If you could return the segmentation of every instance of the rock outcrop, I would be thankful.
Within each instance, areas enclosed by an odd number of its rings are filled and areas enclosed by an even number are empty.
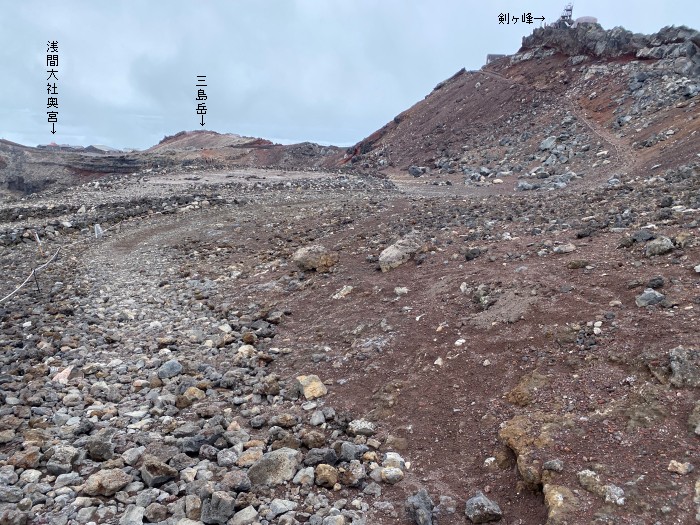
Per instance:
[[[700,32],[684,27],[666,27],[652,35],[633,33],[621,27],[606,30],[596,23],[569,27],[554,25],[535,29],[531,35],[524,37],[520,52],[547,50],[571,56],[591,56],[601,58],[614,58],[626,55],[630,55],[640,59],[654,59],[671,61],[673,69],[679,73],[700,77]]]

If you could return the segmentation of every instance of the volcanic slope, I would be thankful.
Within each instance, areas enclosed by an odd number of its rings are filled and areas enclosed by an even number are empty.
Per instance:
[[[0,254],[5,278],[0,293],[3,298],[61,249],[54,261],[0,307],[0,521],[4,523],[155,523],[183,525],[222,523],[345,525],[465,525],[466,502],[480,492],[500,508],[500,524],[691,524],[699,512],[700,356],[697,313],[700,303],[700,171],[696,135],[698,93],[696,33],[678,28],[643,37],[595,26],[575,30],[535,32],[521,52],[479,73],[460,73],[423,101],[450,93],[469,78],[484,104],[498,94],[511,111],[481,113],[483,122],[464,120],[474,133],[450,131],[455,112],[441,112],[444,133],[406,135],[410,119],[391,124],[376,141],[365,141],[346,169],[369,170],[368,175],[239,168],[215,176],[201,164],[109,178],[16,201],[0,201]],[[425,512],[423,522],[406,512],[405,500],[424,489],[412,502]],[[437,140],[459,146],[459,158],[443,157]]]
[[[222,134],[207,130],[180,132],[171,136],[167,136],[157,144],[144,151],[115,152],[104,154],[87,151],[81,148],[34,148],[0,139],[0,194],[7,198],[19,197],[57,188],[64,188],[97,181],[113,175],[130,175],[135,179],[144,174],[189,173],[193,170],[217,172],[243,167],[294,170],[315,170],[334,167],[342,156],[342,149],[330,146],[322,146],[309,142],[287,145],[276,144],[264,139],[239,136],[235,134]]]
[[[366,169],[379,169],[398,180],[424,186],[449,184],[469,187],[468,193],[525,191],[538,188],[554,189],[577,183],[623,177],[651,169],[675,168],[691,160],[697,154],[698,128],[696,96],[700,90],[699,78],[698,33],[686,28],[667,28],[652,36],[634,35],[621,29],[605,31],[597,25],[585,25],[575,29],[550,27],[536,30],[517,54],[498,60],[477,71],[460,71],[448,80],[439,83],[429,95],[346,152],[346,161]]]

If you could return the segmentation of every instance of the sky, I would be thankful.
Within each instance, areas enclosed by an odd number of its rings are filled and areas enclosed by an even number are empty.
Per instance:
[[[102,144],[114,147],[144,149],[179,131],[198,129],[266,138],[283,143],[308,141],[344,146],[354,144],[424,97],[440,82],[463,68],[474,70],[484,66],[486,53],[514,54],[536,24],[498,25],[499,14],[544,16],[551,23],[561,14],[566,0],[309,0],[0,0],[3,26],[0,32],[0,137],[31,146],[53,142],[81,145]],[[649,0],[581,0],[574,3],[574,16],[596,16],[605,29],[620,25],[634,32],[652,33],[667,25],[687,25],[700,30],[700,3],[696,0],[653,1]],[[197,75],[206,75],[206,112],[204,128],[197,113]],[[56,133],[52,135],[47,106],[49,96],[57,99]],[[47,43],[58,42],[58,64],[47,68]],[[46,93],[50,69],[56,70],[56,95]]]

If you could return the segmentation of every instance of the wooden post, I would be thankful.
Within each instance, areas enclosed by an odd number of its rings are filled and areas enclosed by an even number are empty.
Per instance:
[[[37,289],[37,290],[40,294],[41,292],[38,280],[36,269],[33,269],[32,272]]]

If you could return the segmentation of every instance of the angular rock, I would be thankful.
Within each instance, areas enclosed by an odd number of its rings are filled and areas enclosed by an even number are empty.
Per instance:
[[[545,462],[542,466],[543,470],[547,470],[555,472],[562,472],[564,468],[564,462],[558,459],[553,459],[555,460],[550,460]]]
[[[573,523],[575,513],[578,507],[578,500],[571,490],[565,487],[556,485],[544,484],[543,491],[546,505],[548,512],[548,519],[547,523],[551,525],[563,525],[566,523]]]
[[[387,452],[382,462],[382,466],[387,467],[394,467],[400,469],[406,469],[405,461],[398,453],[394,452]]]
[[[366,477],[366,471],[364,465],[358,460],[352,460],[344,467],[339,467],[338,470],[339,473],[338,480],[341,484],[354,487],[359,485]]]
[[[314,466],[323,463],[331,465],[335,465],[338,460],[336,453],[332,448],[316,448],[309,450],[304,460],[304,465],[309,466]]]
[[[72,471],[73,465],[79,455],[79,451],[75,448],[71,446],[61,444],[53,447],[51,458],[47,461],[47,470],[50,474],[57,475],[63,474]]]
[[[200,497],[194,494],[190,494],[184,497],[185,503],[185,514],[189,519],[194,520],[199,520],[201,516],[201,512],[202,502]]]
[[[408,174],[414,177],[420,177],[427,170],[425,169],[427,168],[414,165],[412,165],[408,167]]]
[[[694,466],[688,462],[680,462],[675,460],[671,460],[667,468],[668,471],[683,475],[688,474],[694,470]]]
[[[217,491],[212,493],[211,498],[204,501],[202,505],[201,514],[201,521],[207,524],[225,525],[229,519],[235,514],[235,498],[231,493],[222,491]]]
[[[56,489],[67,486],[74,486],[79,485],[83,482],[83,478],[76,472],[69,472],[71,473],[62,474],[57,477],[54,483],[54,488]]]
[[[293,479],[302,458],[301,452],[285,447],[265,454],[262,458],[253,464],[248,471],[248,476],[253,485],[265,485],[272,486],[281,484]]]
[[[21,488],[16,486],[6,486],[0,485],[0,503],[17,503],[23,498],[24,494]]]
[[[189,387],[182,395],[177,397],[176,406],[179,408],[185,408],[190,406],[194,403],[201,400],[205,399],[207,394],[198,388],[194,387]]]
[[[314,412],[310,418],[309,423],[313,426],[319,426],[326,422],[325,420],[325,416],[321,410],[316,410]]]
[[[156,523],[161,522],[166,520],[168,516],[168,512],[167,507],[159,503],[155,502],[147,506],[144,513],[144,517],[146,518],[149,523]]]
[[[379,264],[382,272],[386,272],[401,265],[410,259],[421,248],[421,244],[415,236],[408,236],[401,239],[395,243],[383,250],[379,256]]]
[[[184,453],[198,454],[202,446],[207,443],[207,438],[202,435],[197,435],[183,438],[181,444],[181,448]]]
[[[624,505],[625,499],[624,490],[621,488],[613,484],[608,484],[603,486],[603,491],[605,502],[609,503],[613,503],[619,506]]]
[[[288,428],[292,428],[300,422],[298,417],[292,414],[286,413],[276,415],[270,418],[269,424],[272,426],[276,426],[287,429]]]
[[[556,246],[553,250],[554,253],[561,254],[570,253],[576,250],[576,246],[572,243],[567,243],[562,245]]]
[[[542,151],[546,151],[550,150],[555,146],[556,142],[556,137],[554,136],[550,136],[545,139],[539,144],[539,150]]]
[[[238,492],[245,492],[250,490],[252,486],[252,483],[246,472],[239,470],[235,470],[226,473],[220,482],[221,486],[227,490]]]
[[[322,525],[348,525],[345,516],[341,515],[331,515],[323,518]]]
[[[318,376],[311,374],[313,375],[304,375],[296,377],[294,384],[292,388],[301,395],[303,395],[308,400],[313,400],[325,396],[327,393],[327,389]]]
[[[497,503],[487,498],[480,490],[475,496],[469,499],[466,503],[465,513],[470,522],[478,524],[501,520],[502,512]]]
[[[173,359],[168,361],[167,361],[160,366],[158,370],[158,377],[162,379],[166,378],[170,378],[174,377],[178,375],[182,372],[183,368],[179,361]]]
[[[228,449],[220,450],[217,454],[217,464],[222,467],[231,467],[235,465],[239,455],[234,449],[230,448]]]
[[[372,436],[376,431],[376,426],[372,422],[362,419],[354,420],[349,423],[347,431],[350,436],[356,436],[360,435],[365,436]]]
[[[152,487],[160,485],[177,477],[178,473],[176,469],[154,458],[147,458],[144,462],[141,468],[141,476],[144,482],[148,487]]]
[[[700,388],[700,350],[694,349],[687,349],[680,346],[670,350],[670,365],[672,374],[670,380],[672,386],[680,387]]]
[[[90,476],[87,480],[84,487],[83,492],[90,496],[111,496],[115,494],[132,481],[133,477],[120,469],[108,469],[101,470]]]
[[[285,513],[297,509],[298,504],[293,501],[276,498],[270,502],[269,508],[273,518]]]
[[[11,465],[5,465],[0,468],[0,486],[13,485],[19,480],[19,477],[15,471],[15,467]]]
[[[650,288],[646,288],[643,293],[636,297],[635,302],[638,307],[644,307],[661,303],[665,299],[665,295],[658,292]]]
[[[240,467],[247,467],[251,466],[256,462],[261,459],[263,455],[263,451],[262,447],[251,447],[244,451],[239,457],[236,461],[236,465]]]
[[[8,462],[18,468],[33,469],[38,466],[42,458],[41,449],[36,446],[27,446],[25,442],[25,449],[14,453]],[[58,468],[58,463],[53,463],[52,468]],[[64,468],[72,468],[70,464]]]
[[[434,506],[434,504],[425,488],[406,499],[406,508],[410,517],[416,525],[433,525],[432,513]]]
[[[338,470],[330,465],[326,464],[318,464],[315,469],[315,484],[327,488],[332,489],[338,481]]]
[[[347,441],[343,441],[340,446],[339,457],[340,461],[349,462],[358,458],[369,449],[366,445],[357,445],[351,442]]]
[[[660,236],[655,239],[648,242],[645,247],[645,255],[648,257],[656,256],[666,254],[674,249],[674,245],[671,239],[664,236]]]
[[[143,523],[144,514],[146,509],[143,507],[131,504],[133,505],[128,505],[119,521],[119,525],[142,525]]]
[[[121,456],[124,461],[127,465],[133,465],[137,463],[141,458],[146,448],[142,446],[140,447],[134,447],[127,450]]]
[[[292,480],[293,484],[305,486],[307,487],[313,485],[315,480],[314,477],[315,472],[313,467],[307,467],[299,470]]]
[[[646,229],[642,229],[635,232],[632,236],[632,241],[639,243],[646,242],[655,239],[656,237],[652,232]]]
[[[258,513],[255,508],[251,505],[243,509],[236,513],[232,519],[228,523],[228,525],[252,525],[256,520],[258,516]]]
[[[602,494],[602,483],[599,476],[596,472],[586,469],[581,471],[577,472],[577,477],[581,486],[590,492],[600,495]]]
[[[116,429],[107,428],[101,430],[96,434],[89,437],[86,446],[88,456],[95,461],[106,461],[110,459],[114,456],[114,445],[112,442],[112,438],[116,432]]]
[[[3,525],[27,525],[28,521],[28,513],[23,512],[16,508],[8,507],[10,508],[0,508],[0,523]]]
[[[312,246],[301,248],[294,253],[291,260],[303,271],[310,270],[314,270],[320,273],[328,273],[334,265],[338,262],[339,258],[338,254],[330,251],[322,245],[313,245]]]

